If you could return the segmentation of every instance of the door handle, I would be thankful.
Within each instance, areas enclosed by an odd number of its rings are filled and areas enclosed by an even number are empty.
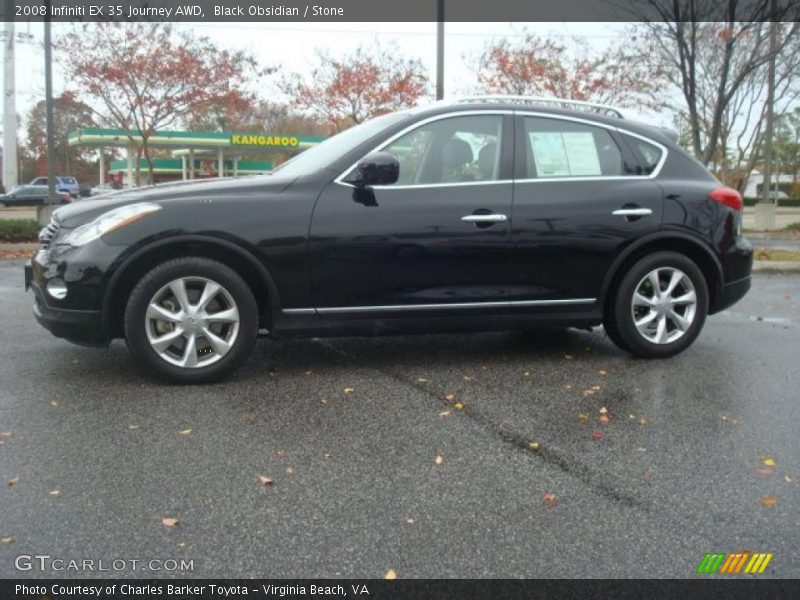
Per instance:
[[[640,217],[645,216],[652,215],[653,212],[652,209],[646,208],[623,208],[612,211],[612,215],[629,217],[632,216]]]
[[[465,222],[478,223],[487,223],[502,222],[507,221],[507,216],[504,214],[471,214],[462,217],[461,220]]]

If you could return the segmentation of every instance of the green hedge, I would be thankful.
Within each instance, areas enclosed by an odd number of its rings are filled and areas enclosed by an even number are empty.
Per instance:
[[[800,198],[788,198],[784,199],[777,199],[778,207],[800,207]],[[749,197],[745,197],[744,202],[745,206],[752,207],[760,201],[760,198]]]
[[[22,220],[6,219],[0,221],[0,242],[10,243],[31,242],[36,242],[38,238],[38,234],[42,227],[34,220]]]

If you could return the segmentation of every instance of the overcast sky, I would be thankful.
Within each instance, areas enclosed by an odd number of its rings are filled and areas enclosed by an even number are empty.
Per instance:
[[[393,43],[407,56],[421,59],[427,69],[432,85],[435,80],[436,27],[435,23],[207,23],[186,23],[177,26],[192,29],[198,34],[207,36],[223,47],[230,49],[248,49],[262,64],[279,67],[282,72],[307,72],[313,63],[316,49],[320,48],[335,56],[352,50],[361,45],[367,47],[379,40],[382,44]],[[586,39],[591,46],[601,49],[621,35],[625,28],[625,23],[447,23],[446,27],[445,92],[448,98],[475,92],[476,78],[468,63],[469,59],[478,56],[486,43],[494,38],[523,36],[526,30],[560,39],[567,45],[576,34]],[[31,42],[16,45],[17,113],[24,119],[32,106],[44,96],[43,24],[39,23],[17,23],[17,33],[30,33],[33,37]],[[57,65],[54,69],[54,92],[56,96],[66,89],[73,89]],[[260,82],[261,94],[266,99],[278,95],[275,75]],[[53,23],[52,27],[54,39],[70,24]],[[24,121],[19,134],[24,135]],[[664,118],[664,124],[669,125],[669,118]]]

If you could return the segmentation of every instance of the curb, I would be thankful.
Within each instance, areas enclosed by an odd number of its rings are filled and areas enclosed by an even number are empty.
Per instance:
[[[800,272],[800,261],[762,261],[756,260],[753,264],[753,272],[789,273],[796,273]]]

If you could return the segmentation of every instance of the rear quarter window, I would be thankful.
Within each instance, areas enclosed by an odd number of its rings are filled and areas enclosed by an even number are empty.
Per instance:
[[[662,149],[655,145],[640,139],[628,135],[624,135],[625,140],[634,153],[638,163],[637,170],[641,170],[641,175],[649,175],[653,173],[660,163],[664,153]]]

